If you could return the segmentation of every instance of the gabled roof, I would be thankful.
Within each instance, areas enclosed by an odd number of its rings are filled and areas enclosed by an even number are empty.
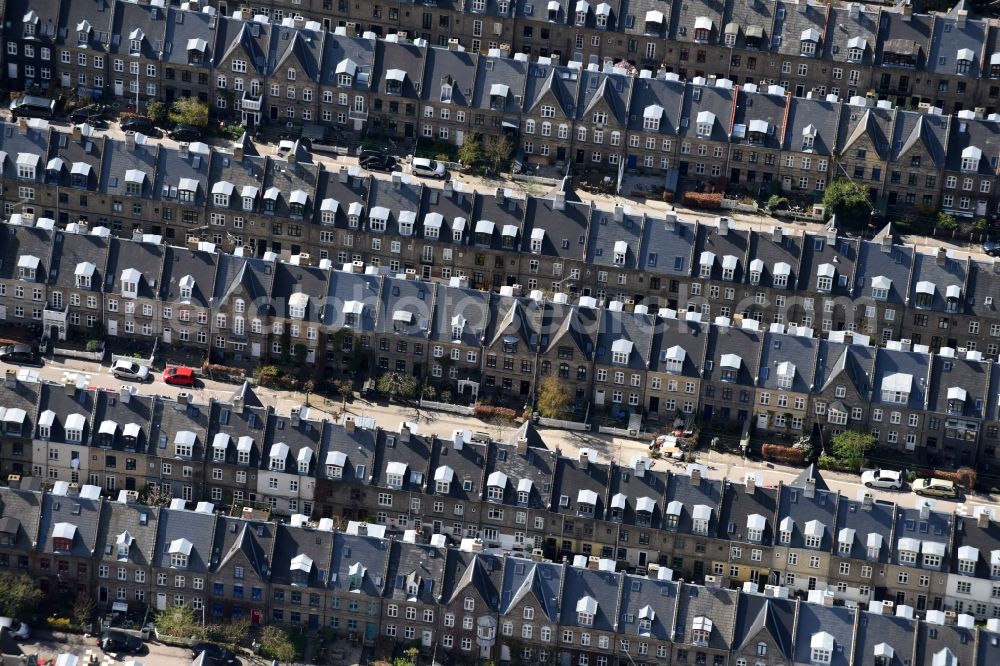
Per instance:
[[[504,581],[501,602],[501,614],[508,614],[523,600],[530,597],[538,606],[546,619],[553,623],[559,620],[561,580],[564,573],[564,566],[545,562],[534,562],[520,558],[506,557],[504,563]]]
[[[824,479],[814,464],[811,464],[804,469],[790,482],[785,485],[792,488],[805,489],[812,482],[813,487],[818,490],[830,491],[830,490]]]
[[[794,617],[795,613],[794,602],[787,599],[771,598],[750,594],[742,594],[740,598],[738,613],[737,638],[741,640],[736,649],[743,652],[766,636],[777,648],[782,658],[792,659]]]
[[[468,588],[474,589],[485,602],[490,605],[492,610],[496,610],[499,600],[499,592],[493,578],[494,574],[499,571],[499,562],[491,555],[476,553],[469,554],[453,548],[448,554],[449,560],[448,566],[450,579],[464,566],[459,577],[453,583],[450,590],[448,604],[454,603]]]
[[[547,100],[553,101],[557,109],[564,115],[570,118],[574,117],[575,103],[575,93],[571,91],[562,78],[562,71],[571,72],[566,68],[562,68],[555,66],[544,66],[533,63],[528,76],[528,84],[526,89],[525,110],[529,113],[536,113],[538,108]],[[576,73],[572,73],[573,82],[576,83]]]
[[[270,550],[272,546],[274,535],[274,524],[261,522],[253,523],[228,517],[219,519],[218,529],[220,533],[216,537],[216,542],[225,547],[228,534],[236,534],[236,539],[232,539],[228,549],[215,567],[214,571],[220,571],[233,564],[242,556],[257,575],[262,582],[268,580]],[[265,539],[267,543],[267,551],[261,543]]]
[[[862,116],[846,139],[843,149],[845,151],[864,138],[867,138],[873,148],[877,153],[880,158],[885,159],[889,156],[885,154],[888,142],[882,129],[876,121],[875,116],[875,112],[871,109],[866,109]]]

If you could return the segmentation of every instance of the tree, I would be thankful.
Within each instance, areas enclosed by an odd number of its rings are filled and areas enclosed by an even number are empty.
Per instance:
[[[866,453],[875,447],[877,440],[875,436],[869,433],[848,430],[841,433],[833,438],[831,444],[831,452],[842,467],[856,471],[860,470]]]
[[[949,232],[958,229],[958,224],[956,218],[952,215],[941,212],[937,217],[934,225],[937,230]]]
[[[195,636],[201,632],[202,628],[196,619],[194,611],[190,606],[175,606],[158,613],[155,617],[155,623],[158,631],[162,634],[175,637],[187,638]]]
[[[984,218],[976,218],[971,225],[973,231],[977,233],[986,233],[989,229],[989,225],[988,221]]]
[[[334,381],[333,386],[334,389],[340,397],[342,410],[346,408],[346,403],[349,397],[353,397],[353,381],[347,378],[342,378]]]
[[[279,626],[269,625],[263,628],[260,640],[260,650],[262,655],[268,658],[276,660],[280,662],[290,662],[294,660],[296,655],[296,648],[287,631]]]
[[[482,159],[483,154],[480,135],[466,134],[464,138],[463,142],[458,151],[458,156],[459,160],[465,167],[472,168]]]
[[[161,124],[168,118],[168,109],[165,103],[159,100],[150,100],[147,105],[147,116],[156,124]]]
[[[203,128],[208,125],[209,117],[209,112],[208,105],[193,98],[181,98],[172,104],[169,116],[170,120],[175,123],[193,126]]]
[[[250,624],[248,619],[243,618],[238,619],[234,619],[218,624],[210,625],[207,629],[206,638],[210,640],[234,646],[242,644],[249,635]]]
[[[571,403],[570,395],[563,383],[553,376],[548,376],[540,383],[537,407],[540,415],[546,418],[559,418],[567,412]]]
[[[378,391],[392,398],[399,399],[408,400],[413,398],[417,395],[418,385],[416,378],[402,373],[394,372],[389,372],[381,375],[376,382],[376,387]]]
[[[72,609],[73,615],[73,619],[80,625],[86,624],[90,622],[96,607],[95,601],[91,595],[85,592],[81,592],[75,597]]]
[[[164,489],[164,486],[154,486],[146,485],[139,494],[138,501],[143,504],[154,507],[167,506],[170,502],[172,497],[168,489]]]
[[[867,226],[872,208],[872,203],[865,188],[861,185],[849,180],[842,179],[833,181],[826,189],[823,198],[823,204],[828,216],[835,215],[841,223],[856,228],[862,228]]]
[[[492,167],[494,171],[500,171],[502,166],[510,159],[513,149],[513,142],[504,134],[497,136],[488,138],[485,145],[484,153],[486,159]]]
[[[44,595],[33,580],[25,575],[1,574],[0,579],[0,615],[8,617],[23,618],[32,615],[40,603]]]

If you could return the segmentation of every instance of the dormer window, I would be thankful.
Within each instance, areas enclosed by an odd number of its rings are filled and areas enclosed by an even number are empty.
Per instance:
[[[440,101],[444,103],[450,103],[452,100],[453,85],[449,83],[445,83],[441,85],[440,92]]]
[[[196,440],[196,434],[191,431],[183,430],[177,432],[175,436],[175,456],[179,458],[189,459],[193,457],[193,450]]]
[[[721,380],[728,382],[736,382],[738,377],[738,373],[742,363],[742,358],[734,354],[724,354],[721,358],[720,367],[721,365]]]
[[[386,94],[393,95],[401,95],[403,92],[403,86],[406,79],[406,74],[404,70],[398,69],[391,69],[386,72]]]
[[[812,520],[805,523],[804,540],[806,548],[819,549],[821,546],[822,540],[825,530],[825,526],[819,520]]]
[[[952,387],[948,389],[947,398],[948,396],[947,405],[948,413],[952,415],[962,415],[967,396],[966,389],[959,387]]]
[[[116,542],[116,559],[119,561],[128,561],[130,548],[134,539],[128,531],[125,531],[118,536]]]
[[[810,647],[810,659],[812,663],[818,666],[826,666],[831,664],[834,646],[834,639],[832,635],[826,632],[821,632],[811,636]]]
[[[644,110],[643,119],[643,129],[650,131],[659,131],[662,117],[663,117],[664,111],[663,107],[658,105],[650,105]]]
[[[83,433],[86,423],[86,418],[83,414],[75,413],[67,417],[65,423],[65,441],[71,443],[78,443],[83,441]]]
[[[691,641],[693,645],[702,646],[707,646],[710,641],[713,628],[713,621],[709,618],[705,616],[696,616],[693,621],[691,637]]]
[[[960,75],[965,75],[969,74],[972,64],[976,57],[975,53],[972,49],[966,48],[958,49],[956,61],[956,73]]]
[[[892,280],[884,276],[877,276],[872,279],[872,299],[883,301],[887,300]]]
[[[698,113],[696,127],[697,125],[697,135],[700,137],[710,137],[716,118],[715,114],[709,111],[702,111]]]
[[[125,298],[136,298],[138,295],[139,284],[142,277],[140,272],[136,269],[132,268],[128,268],[123,271],[121,275],[121,296]]]
[[[961,167],[962,172],[976,172],[979,170],[979,166],[982,155],[982,151],[977,146],[969,146],[962,150]]]
[[[616,241],[614,248],[614,252],[613,261],[616,266],[624,266],[625,264],[628,251],[628,243],[625,241]]]
[[[970,546],[964,546],[959,548],[958,557],[958,572],[964,574],[974,574],[979,556],[979,552],[977,548]]]
[[[350,327],[354,327],[358,325],[364,307],[363,302],[352,300],[345,302],[344,306],[345,326]]]
[[[634,346],[634,342],[624,339],[619,339],[612,343],[612,363],[619,365],[627,365]]]
[[[700,504],[695,506],[692,512],[693,523],[692,530],[695,534],[707,535],[709,530],[709,526],[713,509],[709,505]]]
[[[289,447],[285,444],[280,442],[273,445],[269,453],[269,471],[285,472],[286,462],[289,452]]]
[[[760,514],[751,514],[747,519],[747,540],[752,543],[762,543],[764,530],[766,526],[766,518]]]
[[[32,255],[21,255],[18,259],[18,275],[19,279],[31,281],[35,281],[40,262],[39,258]]]
[[[17,170],[18,178],[22,179],[33,180],[36,178],[37,168],[40,158],[37,154],[31,153],[19,153],[17,159]]]
[[[705,251],[701,253],[699,261],[699,276],[703,278],[710,278],[715,260],[715,254],[709,251]]]
[[[71,551],[77,530],[76,526],[71,523],[65,522],[59,522],[54,525],[52,534],[53,544],[53,550],[58,551]]]
[[[832,291],[833,281],[835,276],[836,270],[835,266],[830,263],[824,263],[819,266],[817,272],[817,291],[828,292]]]
[[[595,491],[586,489],[578,491],[577,511],[579,515],[586,517],[593,517],[595,513],[598,497]]]
[[[286,73],[286,77],[288,81],[296,81],[297,72],[295,68],[288,68]]]
[[[289,316],[294,319],[302,320],[306,317],[309,295],[303,292],[295,292],[289,299]]]
[[[820,35],[818,31],[814,28],[810,28],[805,30],[801,33],[800,40],[801,49],[800,50],[801,55],[809,57],[813,57],[816,53]]]
[[[909,374],[901,373],[893,373],[888,375],[882,380],[881,389],[882,401],[897,404],[906,404],[909,400],[910,393],[912,388],[913,376]]]
[[[738,265],[738,258],[734,255],[727,255],[723,258],[722,265],[722,279],[728,281],[733,281],[735,277],[735,271]]]
[[[585,26],[587,17],[587,8],[581,8],[580,3],[578,3],[576,12],[575,17],[575,24],[578,26]]]
[[[129,37],[130,43],[130,55],[137,55],[141,53],[142,46],[142,42],[144,38],[144,34],[142,30],[137,28],[131,32]]]
[[[703,43],[708,41],[712,32],[713,24],[712,20],[706,16],[698,16],[695,22],[694,37],[694,41]]]
[[[254,207],[254,202],[255,198],[252,196],[242,196],[242,207],[244,211],[252,211]]]
[[[441,466],[436,470],[434,479],[435,481],[435,492],[446,495],[450,493],[450,486],[454,476],[454,472],[449,466]]]
[[[577,624],[583,627],[592,627],[597,610],[598,603],[594,597],[587,595],[579,600],[576,607],[577,613]]]
[[[193,546],[192,542],[184,538],[173,540],[168,546],[169,566],[173,568],[184,569],[188,567],[190,557]]]
[[[666,371],[673,374],[680,374],[683,369],[683,365],[686,358],[686,350],[678,344],[669,348],[665,353]]]

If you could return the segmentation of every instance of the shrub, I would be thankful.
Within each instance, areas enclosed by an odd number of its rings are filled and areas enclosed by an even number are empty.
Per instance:
[[[789,200],[785,197],[774,195],[768,199],[766,206],[770,210],[787,210],[789,207]]]
[[[100,351],[103,343],[99,340],[92,339],[87,341],[86,346],[86,352],[96,352]]]
[[[977,482],[977,474],[975,469],[964,467],[954,471],[931,470],[930,475],[937,478],[951,481],[966,490],[970,490],[974,488]]]
[[[46,622],[49,628],[54,631],[67,631],[71,625],[70,619],[65,617],[51,617],[46,619]]]
[[[762,447],[761,452],[763,459],[786,464],[802,464],[805,460],[805,451],[798,448],[769,443],[765,443]]]
[[[685,206],[717,210],[722,208],[723,193],[708,193],[688,192],[683,195],[682,201]]]
[[[517,418],[517,413],[515,409],[498,406],[477,403],[475,407],[474,415],[483,420],[488,420],[496,418],[513,420]]]

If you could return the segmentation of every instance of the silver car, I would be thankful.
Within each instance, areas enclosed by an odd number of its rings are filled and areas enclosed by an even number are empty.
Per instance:
[[[116,378],[134,381],[143,382],[149,377],[149,368],[133,361],[123,360],[117,360],[112,367],[112,373]]]
[[[0,616],[0,628],[5,628],[12,637],[18,640],[26,640],[30,638],[31,634],[30,628],[24,623],[13,619],[9,617],[4,617]]]

